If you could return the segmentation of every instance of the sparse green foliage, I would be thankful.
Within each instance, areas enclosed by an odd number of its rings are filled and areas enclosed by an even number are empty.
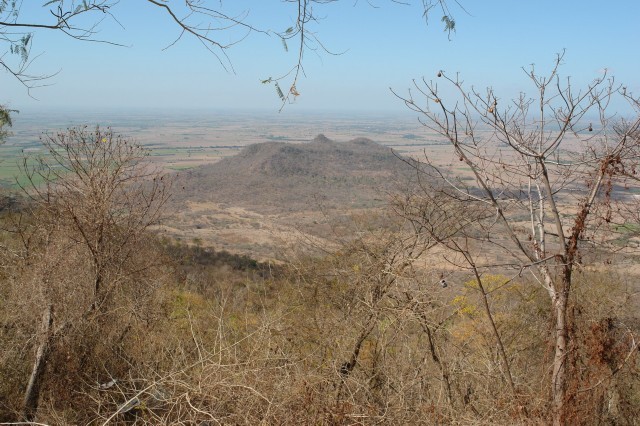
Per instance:
[[[19,56],[23,65],[28,61],[29,51],[29,43],[32,37],[32,34],[25,34],[19,39],[15,43],[10,44],[9,49],[11,53]]]
[[[19,112],[17,110],[13,110],[1,105],[0,106],[0,143],[4,142],[6,137],[10,136],[10,132],[5,127],[12,127],[12,119],[11,114]]]
[[[286,101],[285,95],[280,87],[279,83],[277,81],[273,84],[275,85],[276,92],[281,100],[284,102]]]
[[[449,16],[445,15],[444,15],[441,20],[444,24],[444,31],[447,32],[450,36],[451,32],[455,32],[455,20]]]

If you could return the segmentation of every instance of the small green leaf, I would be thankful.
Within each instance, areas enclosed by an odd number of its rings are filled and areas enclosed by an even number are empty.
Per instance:
[[[280,98],[283,102],[286,100],[284,95],[278,83],[278,82],[275,83],[276,91],[277,93]]]
[[[446,15],[442,17],[441,21],[445,23],[445,27],[444,31],[448,31],[449,32],[454,31],[455,33],[455,20],[450,17]]]

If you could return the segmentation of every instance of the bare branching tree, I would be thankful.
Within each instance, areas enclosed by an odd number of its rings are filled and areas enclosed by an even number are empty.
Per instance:
[[[424,161],[433,167],[421,171],[422,190],[399,202],[399,212],[437,240],[449,253],[446,258],[454,267],[470,272],[484,301],[486,316],[493,326],[504,374],[515,395],[519,381],[510,374],[509,359],[492,316],[482,278],[484,274],[499,272],[514,277],[529,276],[548,293],[551,313],[554,319],[554,356],[551,364],[550,387],[554,425],[565,424],[571,420],[570,403],[576,396],[572,381],[580,379],[571,373],[573,321],[570,308],[575,272],[588,266],[624,262],[632,252],[625,226],[636,222],[637,201],[632,193],[640,188],[636,175],[640,158],[640,117],[617,117],[607,112],[610,103],[616,96],[636,106],[638,101],[605,74],[580,91],[569,80],[559,76],[559,68],[563,57],[559,55],[550,73],[543,77],[532,68],[525,71],[536,89],[536,96],[530,98],[523,94],[513,101],[499,99],[492,89],[467,91],[460,79],[439,72],[437,77],[458,94],[451,102],[443,99],[438,81],[415,81],[415,88],[421,97],[399,96],[410,109],[421,114],[421,121],[426,128],[444,137],[449,144],[455,160],[450,167],[434,164],[425,151]],[[454,212],[463,205],[465,214],[457,216],[458,226],[453,233],[444,233],[440,227],[441,218]]]
[[[46,155],[24,160],[24,167],[30,185],[24,189],[32,205],[28,221],[17,221],[13,232],[19,235],[23,246],[16,249],[13,263],[17,279],[13,294],[15,304],[28,306],[31,312],[41,312],[42,319],[36,331],[34,363],[24,399],[24,419],[32,421],[38,410],[40,391],[46,377],[46,365],[65,351],[73,351],[73,340],[81,344],[82,357],[91,358],[102,346],[113,351],[123,341],[133,325],[145,317],[145,308],[158,286],[152,272],[162,264],[149,250],[148,229],[158,223],[168,194],[165,179],[142,161],[148,153],[130,140],[115,135],[109,130],[78,128],[52,135],[43,136],[41,140]]]

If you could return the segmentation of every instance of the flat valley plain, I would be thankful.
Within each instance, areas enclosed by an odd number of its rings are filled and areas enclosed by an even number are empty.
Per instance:
[[[185,175],[201,166],[214,164],[225,158],[238,155],[245,147],[256,143],[275,142],[305,144],[322,134],[333,141],[344,142],[356,139],[370,139],[400,155],[420,158],[427,152],[432,162],[457,165],[446,143],[419,123],[416,116],[409,113],[342,114],[330,113],[299,113],[292,106],[283,113],[270,112],[188,111],[145,110],[88,112],[71,110],[61,111],[40,110],[22,111],[14,117],[13,135],[0,148],[0,185],[16,189],[16,182],[25,183],[19,167],[23,157],[40,155],[40,136],[79,126],[110,128],[116,133],[131,139],[149,150],[149,160],[162,171],[170,174],[175,182],[173,193],[183,192],[181,181]],[[190,244],[199,244],[264,259],[282,256],[282,249],[298,245],[302,241],[323,245],[339,225],[349,218],[384,207],[386,192],[374,197],[378,203],[358,202],[359,193],[353,192],[354,204],[328,207],[319,196],[302,207],[275,210],[248,204],[242,191],[237,193],[237,199],[211,200],[206,187],[201,187],[167,206],[167,214],[161,231],[169,237]]]
[[[25,184],[19,168],[23,158],[40,154],[39,137],[77,126],[107,127],[149,149],[149,159],[158,170],[171,175],[173,197],[167,205],[165,218],[159,232],[171,239],[246,255],[261,260],[286,258],[291,253],[314,247],[331,248],[343,236],[353,232],[355,227],[384,212],[391,193],[401,189],[407,178],[406,166],[395,155],[418,159],[428,157],[430,162],[464,179],[472,180],[471,170],[456,156],[443,138],[423,126],[413,113],[344,114],[328,113],[299,113],[292,107],[284,112],[177,111],[21,111],[14,119],[13,135],[0,148],[0,186],[17,189],[16,182]],[[263,143],[261,149],[246,151],[246,146]],[[290,150],[290,144],[299,144],[305,151]]]
[[[129,138],[151,150],[151,160],[169,170],[180,170],[217,161],[222,158],[236,154],[244,147],[251,144],[272,141],[299,143],[308,142],[321,133],[334,140],[345,141],[361,137],[372,139],[405,155],[409,153],[420,153],[427,147],[436,154],[438,146],[446,148],[438,135],[430,134],[418,121],[415,115],[408,113],[367,113],[357,114],[282,112],[250,112],[185,110],[173,111],[159,110],[155,111],[143,110],[90,112],[71,110],[60,111],[38,110],[25,110],[14,116],[13,136],[1,147],[3,161],[1,178],[4,185],[12,184],[16,173],[11,174],[11,170],[15,170],[15,159],[20,149],[37,150],[39,146],[38,140],[42,134],[56,132],[70,127],[99,125],[103,128],[110,127],[117,133]]]

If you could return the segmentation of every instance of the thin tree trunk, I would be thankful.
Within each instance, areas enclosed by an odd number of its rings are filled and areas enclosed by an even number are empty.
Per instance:
[[[505,377],[506,377],[509,388],[514,398],[518,397],[514,382],[512,377],[511,370],[507,355],[503,343],[502,338],[498,330],[488,301],[487,294],[479,274],[474,264],[473,270],[478,287],[481,293],[484,310],[496,340],[499,352],[499,356],[502,362]]]
[[[435,345],[434,339],[425,314],[421,312],[420,317],[421,321],[421,325],[423,329],[427,335],[428,339],[430,352],[433,360],[438,366],[440,370],[442,379],[445,385],[447,400],[451,408],[453,408],[453,398],[447,364],[438,356]]]
[[[556,305],[556,333],[555,352],[552,377],[553,422],[554,426],[560,426],[564,424],[565,418],[566,369],[567,326],[566,321],[566,301],[564,295],[559,295]]]
[[[375,325],[375,314],[372,313],[368,319],[366,328],[362,330],[353,348],[349,361],[342,364],[340,371],[341,378],[336,396],[336,402],[341,401],[343,387],[345,383],[345,379],[349,376],[357,364],[360,351],[363,344],[366,339],[372,331]]]
[[[555,302],[556,329],[555,348],[555,352],[553,364],[552,381],[553,426],[560,426],[566,424],[567,378],[567,356],[568,334],[567,311],[569,288],[571,281],[571,269],[569,265],[566,265],[562,282],[562,289],[556,292],[557,298]]]
[[[445,362],[441,360],[439,356],[436,354],[435,347],[429,327],[426,325],[425,327],[428,335],[429,343],[432,356],[433,360],[437,363],[441,372],[441,376],[445,385],[447,400],[450,406],[453,408],[453,398],[448,371],[448,367]]]
[[[34,420],[38,408],[40,388],[44,374],[47,359],[49,353],[52,335],[51,331],[53,322],[53,306],[50,304],[43,314],[38,347],[31,375],[25,392],[24,403],[24,409],[23,414],[25,421],[30,422]]]

